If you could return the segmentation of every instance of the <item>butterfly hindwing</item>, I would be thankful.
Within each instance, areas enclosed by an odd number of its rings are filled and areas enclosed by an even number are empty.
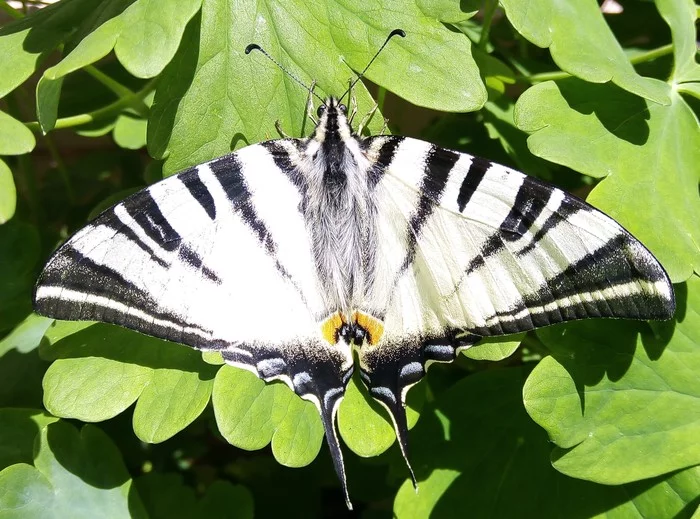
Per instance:
[[[615,317],[644,319],[669,318],[674,312],[673,292],[665,271],[647,249],[611,218],[572,195],[501,165],[404,137],[375,137],[366,144],[370,156],[393,140],[394,155],[381,170],[374,194],[378,209],[378,278],[386,280],[376,285],[370,305],[383,318],[384,332],[380,343],[360,349],[361,374],[371,393],[390,410],[404,451],[406,430],[403,407],[406,391],[424,375],[426,366],[435,361],[452,361],[459,350],[471,346],[483,337],[521,332],[564,321],[592,317]]]

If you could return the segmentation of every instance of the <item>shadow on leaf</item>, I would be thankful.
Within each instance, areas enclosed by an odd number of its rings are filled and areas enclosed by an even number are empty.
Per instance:
[[[640,97],[626,91],[612,83],[595,84],[574,78],[569,78],[564,80],[557,82],[560,92],[570,107],[580,113],[587,115],[594,114],[605,128],[618,138],[638,146],[644,145],[649,139],[650,131],[648,122],[650,115],[645,101]]]
[[[199,352],[193,348],[151,337],[113,325],[98,323],[69,335],[50,346],[50,357],[60,359],[98,357],[155,369],[176,369],[182,371],[200,373],[200,380],[211,380],[219,368],[203,361]]]

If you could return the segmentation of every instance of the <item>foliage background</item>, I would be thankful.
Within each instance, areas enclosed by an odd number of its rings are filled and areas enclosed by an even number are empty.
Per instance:
[[[64,0],[38,11],[0,3],[6,24],[0,31],[0,496],[0,517],[178,517],[357,516],[368,517],[697,517],[700,500],[700,255],[698,183],[700,148],[697,113],[700,85],[695,26],[698,9],[691,0],[605,2],[604,11],[592,0],[484,0],[324,0],[320,2],[260,0]],[[476,347],[450,366],[436,366],[409,394],[412,454],[421,492],[413,493],[386,417],[353,381],[339,413],[355,513],[345,511],[314,407],[279,384],[270,385],[190,349],[103,324],[55,322],[31,313],[31,288],[44,259],[68,235],[96,213],[149,182],[250,143],[276,137],[275,120],[291,135],[308,135],[304,91],[261,56],[242,53],[248,43],[257,42],[321,94],[343,92],[353,72],[361,70],[389,32],[400,26],[408,37],[393,40],[366,75],[366,85],[357,89],[360,115],[377,101],[392,130],[502,162],[570,189],[617,219],[658,255],[676,285],[679,312],[671,322],[589,321],[558,326]],[[382,116],[369,121],[371,133],[382,129]]]

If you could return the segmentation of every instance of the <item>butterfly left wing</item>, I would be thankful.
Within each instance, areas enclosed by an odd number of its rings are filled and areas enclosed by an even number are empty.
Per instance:
[[[375,169],[371,171],[378,214],[377,269],[367,305],[370,312],[384,323],[382,340],[362,346],[359,356],[362,377],[372,395],[386,406],[393,418],[401,448],[406,455],[406,425],[403,407],[406,391],[422,377],[429,362],[451,362],[459,350],[475,344],[480,338],[525,331],[559,322],[590,317],[613,317],[643,319],[666,319],[672,317],[675,306],[672,287],[666,273],[649,251],[612,219],[581,200],[547,184],[500,165],[416,140],[399,137],[375,137],[366,142],[366,152]]]
[[[252,371],[265,381],[280,379],[303,397],[314,402],[319,410],[340,479],[345,484],[340,450],[334,425],[335,415],[353,368],[350,348],[324,333],[324,321],[330,313],[319,290],[310,241],[301,209],[305,195],[304,181],[286,164],[287,150],[301,143],[292,139],[250,146],[238,152],[195,167],[150,186],[110,208],[66,241],[51,257],[37,282],[33,305],[41,315],[70,320],[95,320],[118,324],[152,336],[187,344],[199,349],[220,351],[227,363]]]

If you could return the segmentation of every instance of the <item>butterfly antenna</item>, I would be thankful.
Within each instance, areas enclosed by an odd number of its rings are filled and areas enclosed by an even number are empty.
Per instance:
[[[283,72],[300,85],[312,95],[321,101],[321,103],[325,104],[324,99],[314,92],[312,88],[309,87],[288,70],[278,62],[261,47],[257,44],[252,43],[248,45],[245,49],[245,53],[248,54],[254,50],[257,50],[264,54],[267,58],[280,68]]]
[[[364,75],[369,68],[391,39],[395,36],[405,37],[406,35],[405,31],[401,29],[394,29],[388,36],[385,41],[377,51],[361,73],[357,77],[350,85],[346,91],[340,98],[341,101],[352,89],[355,85]]]

